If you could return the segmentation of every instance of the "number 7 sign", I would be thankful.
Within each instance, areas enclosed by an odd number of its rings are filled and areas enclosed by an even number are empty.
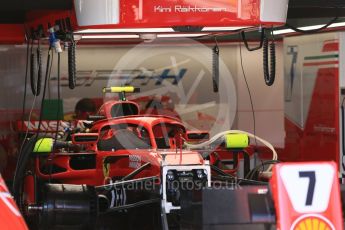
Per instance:
[[[339,184],[337,174],[337,169],[335,163],[331,162],[319,162],[317,163],[295,163],[277,164],[273,170],[273,175],[270,182],[277,215],[277,229],[284,230],[339,230],[343,229],[343,225]]]

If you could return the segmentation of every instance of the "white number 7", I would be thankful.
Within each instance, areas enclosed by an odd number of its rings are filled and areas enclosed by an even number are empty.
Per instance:
[[[311,206],[313,202],[314,193],[315,189],[316,180],[315,171],[300,171],[299,173],[299,177],[302,178],[306,177],[307,178],[309,179],[309,185],[308,187],[306,200],[305,205],[307,206]]]

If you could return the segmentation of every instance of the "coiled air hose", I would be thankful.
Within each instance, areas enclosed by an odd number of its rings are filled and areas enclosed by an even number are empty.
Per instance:
[[[241,32],[241,36],[244,43],[248,51],[254,51],[263,48],[263,63],[264,79],[267,86],[272,86],[275,80],[276,70],[276,56],[275,43],[274,39],[273,30],[270,31],[272,39],[270,43],[265,31],[267,30],[263,28],[262,27],[261,32],[260,42],[259,46],[253,48],[249,47],[244,31]]]
[[[33,47],[32,48],[31,46],[30,65],[30,80],[31,90],[34,96],[39,96],[41,91],[42,71],[42,51],[40,46],[40,42],[38,40],[38,46],[36,52],[36,56],[35,53],[32,51]],[[35,82],[36,69],[36,65],[37,67],[37,79]],[[32,45],[33,46],[33,42]]]
[[[276,70],[276,57],[275,42],[273,36],[271,41],[269,44],[269,40],[266,35],[264,38],[263,45],[263,63],[264,79],[267,86],[272,86],[275,80]],[[270,52],[270,56],[269,54]],[[270,61],[270,65],[269,63]]]
[[[74,41],[73,41],[68,48],[68,71],[69,79],[68,77],[69,83],[69,87],[70,89],[74,89],[76,86],[76,55],[75,51],[76,49],[76,45]]]
[[[217,93],[219,90],[219,49],[218,45],[215,45],[212,50],[212,70],[213,88],[213,92]]]

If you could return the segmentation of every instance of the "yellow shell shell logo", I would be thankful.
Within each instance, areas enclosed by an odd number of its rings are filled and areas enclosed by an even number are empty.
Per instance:
[[[296,221],[293,228],[290,229],[295,230],[334,230],[334,228],[328,220],[324,218],[322,218],[315,216],[308,216]]]

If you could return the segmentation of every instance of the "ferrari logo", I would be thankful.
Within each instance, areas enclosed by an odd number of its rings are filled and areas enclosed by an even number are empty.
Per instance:
[[[292,228],[290,229],[293,230],[335,230],[335,229],[331,223],[330,221],[323,217],[322,218],[317,216],[306,216],[308,217],[303,217],[299,219],[294,223]]]

